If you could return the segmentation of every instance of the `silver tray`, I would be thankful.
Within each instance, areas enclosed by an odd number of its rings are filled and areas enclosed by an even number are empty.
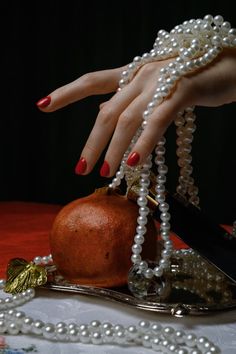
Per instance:
[[[82,295],[93,296],[107,300],[127,305],[142,310],[170,314],[177,317],[181,317],[187,315],[206,315],[214,312],[230,310],[236,309],[236,283],[229,278],[207,261],[195,253],[191,255],[191,250],[185,251],[172,258],[170,272],[167,277],[166,283],[169,289],[161,297],[155,294],[149,293],[141,298],[133,295],[128,286],[117,288],[102,288],[86,285],[72,284],[58,275],[58,273],[51,270],[51,281],[42,287],[54,291],[59,291],[71,293],[76,293]]]

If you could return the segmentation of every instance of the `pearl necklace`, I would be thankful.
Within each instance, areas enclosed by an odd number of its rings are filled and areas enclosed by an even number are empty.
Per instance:
[[[157,88],[151,100],[143,113],[143,121],[122,159],[120,167],[109,187],[114,189],[121,183],[121,179],[125,176],[128,187],[133,175],[139,175],[139,197],[137,201],[139,208],[139,215],[137,219],[137,227],[132,248],[131,260],[137,272],[146,279],[159,278],[170,269],[170,260],[173,253],[173,246],[170,236],[170,215],[168,211],[169,207],[165,199],[165,185],[168,168],[165,164],[165,138],[163,137],[158,141],[155,151],[155,162],[158,168],[158,174],[156,178],[156,194],[155,198],[158,203],[160,212],[160,234],[163,241],[163,248],[160,261],[153,269],[149,267],[148,262],[141,259],[142,246],[146,232],[147,216],[149,212],[147,196],[150,182],[149,178],[152,165],[152,154],[148,157],[144,164],[133,169],[127,166],[126,161],[135,143],[147,125],[151,114],[175,88],[178,81],[184,76],[210,64],[224,48],[236,48],[236,29],[232,28],[229,22],[225,21],[222,16],[207,15],[202,19],[193,19],[184,22],[170,31],[160,30],[151,51],[140,56],[136,56],[128,66],[126,70],[122,72],[122,76],[119,82],[119,90],[126,86],[132,79],[137,71],[145,64],[172,58],[173,60],[160,70],[160,76],[157,82]],[[194,122],[195,118],[194,107],[187,107],[184,111],[179,113],[175,121],[177,128],[177,147],[178,164],[180,168],[180,174],[178,182],[177,191],[182,197],[188,198],[191,203],[199,207],[198,189],[194,184],[194,180],[192,176],[191,155],[191,145],[193,138],[193,133],[196,128]]]
[[[0,334],[7,334],[14,335],[21,334],[36,335],[47,340],[63,342],[79,342],[85,344],[93,344],[97,345],[106,344],[125,346],[130,345],[153,349],[155,351],[164,353],[191,354],[203,354],[221,353],[221,349],[204,336],[198,337],[193,333],[186,333],[182,330],[176,330],[169,326],[164,327],[156,322],[152,323],[143,319],[136,325],[133,324],[126,327],[121,324],[113,324],[109,322],[101,322],[97,320],[93,320],[87,324],[65,323],[61,321],[55,324],[49,323],[45,323],[40,320],[34,320],[24,312],[16,308],[32,300],[35,295],[35,289],[28,289],[10,297],[0,298]],[[43,257],[37,257],[32,261],[37,265],[41,265],[45,266],[52,263],[52,257],[51,255]],[[0,289],[3,289],[5,285],[5,280],[0,278]]]
[[[161,222],[160,231],[164,246],[159,264],[152,269],[148,267],[148,262],[141,259],[141,255],[149,210],[147,201],[150,171],[152,164],[152,155],[148,157],[142,167],[129,168],[126,163],[129,153],[148,123],[148,119],[154,110],[172,91],[181,77],[211,63],[224,48],[236,47],[236,29],[231,28],[230,22],[224,22],[222,16],[216,16],[206,15],[203,19],[191,20],[177,26],[169,33],[164,30],[160,30],[150,53],[144,53],[142,57],[136,56],[123,73],[119,83],[119,91],[130,82],[139,68],[147,63],[173,58],[173,61],[161,69],[156,90],[143,115],[143,123],[133,138],[129,147],[125,153],[115,177],[109,187],[116,188],[124,177],[128,185],[133,179],[134,174],[138,175],[140,187],[138,200],[139,212],[138,223],[132,249],[131,261],[145,279],[159,278],[170,268],[170,258],[174,254],[172,242],[170,238],[170,215],[168,211],[169,207],[165,200],[165,185],[168,168],[165,164],[165,138],[163,137],[158,141],[155,151],[156,155],[155,162],[158,168],[158,174],[156,178],[156,194],[155,198],[159,206]],[[21,293],[0,300],[0,333],[7,333],[13,335],[20,333],[36,334],[46,339],[61,341],[100,344],[137,345],[164,353],[193,354],[203,354],[220,353],[220,349],[205,337],[197,337],[192,333],[188,334],[179,330],[175,330],[171,327],[163,327],[158,323],[151,323],[147,321],[141,321],[136,325],[125,327],[120,324],[102,323],[94,319],[88,324],[67,324],[60,322],[56,324],[46,323],[40,320],[34,320],[23,312],[14,309],[33,299],[35,292],[32,288]],[[189,107],[179,114],[175,121],[177,128],[177,153],[180,170],[179,183],[176,190],[184,197],[189,197],[189,201],[199,207],[198,190],[192,177],[191,154],[191,145],[195,128],[193,107]],[[46,265],[52,261],[51,256],[36,257],[33,263]],[[5,280],[1,279],[0,284],[0,289],[4,288]]]

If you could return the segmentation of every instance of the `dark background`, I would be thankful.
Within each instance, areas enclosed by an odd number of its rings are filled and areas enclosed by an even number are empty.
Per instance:
[[[75,79],[86,72],[117,67],[131,62],[134,56],[139,55],[151,49],[158,30],[162,28],[169,30],[186,19],[202,17],[206,14],[221,15],[236,27],[236,18],[232,2],[223,1],[151,1],[44,1],[35,1],[30,4],[26,1],[8,1],[0,5],[2,29],[1,34],[1,87],[0,154],[0,200],[17,200],[64,204],[72,200],[90,193],[96,188],[105,184],[107,180],[99,176],[99,170],[104,157],[102,157],[91,174],[85,177],[75,175],[74,168],[97,115],[99,103],[104,101],[107,97],[91,97],[50,114],[41,113],[35,105],[38,100],[57,88]],[[202,209],[219,222],[232,222],[236,215],[235,199],[236,195],[236,161],[235,157],[236,145],[235,133],[236,129],[236,103],[218,108],[197,108],[198,116],[193,151],[194,176],[200,191]],[[167,132],[168,144],[167,158],[169,167],[168,188],[173,192],[176,184],[177,170],[175,151],[175,130],[172,125]]]

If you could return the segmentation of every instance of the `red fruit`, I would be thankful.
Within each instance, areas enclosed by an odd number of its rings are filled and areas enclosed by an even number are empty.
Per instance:
[[[86,197],[78,199],[68,204],[60,211],[55,220],[50,235],[50,243],[53,259],[60,273],[68,280],[73,283],[84,284],[102,287],[111,287],[123,285],[127,283],[127,275],[129,270],[132,265],[130,258],[132,253],[131,249],[137,226],[138,207],[135,202],[129,200],[124,196],[116,194],[106,194],[94,193]],[[157,245],[156,243],[157,235],[154,222],[151,218],[148,223],[142,255],[146,259],[155,259],[157,252]]]

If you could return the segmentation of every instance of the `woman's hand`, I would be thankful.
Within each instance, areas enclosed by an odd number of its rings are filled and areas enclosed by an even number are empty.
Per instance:
[[[91,95],[115,92],[110,100],[100,105],[100,110],[93,128],[82,152],[81,157],[76,167],[76,173],[81,174],[88,174],[93,168],[102,152],[106,147],[111,138],[105,157],[105,162],[101,169],[101,175],[108,177],[114,175],[129,144],[136,131],[142,122],[142,115],[153,96],[157,85],[160,69],[168,64],[170,59],[157,62],[149,63],[140,68],[131,82],[120,91],[116,92],[121,74],[125,67],[109,70],[95,72],[86,74],[73,82],[54,91],[48,96],[37,103],[38,107],[45,112],[51,112]],[[226,50],[211,64],[205,68],[180,79],[173,93],[154,110],[149,119],[145,129],[136,143],[130,155],[135,156],[135,162],[140,165],[152,151],[160,137],[164,134],[168,127],[175,118],[178,112],[189,106],[218,106],[236,101],[236,50]]]

